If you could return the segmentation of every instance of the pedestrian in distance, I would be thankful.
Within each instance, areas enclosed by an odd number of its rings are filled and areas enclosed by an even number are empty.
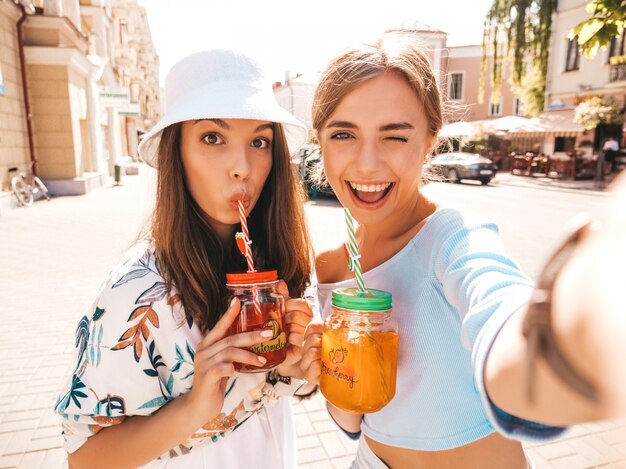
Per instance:
[[[399,336],[396,394],[383,409],[365,415],[350,413],[326,403],[331,417],[350,437],[360,440],[352,468],[465,468],[518,469],[533,467],[519,440],[543,440],[560,436],[572,424],[624,414],[625,369],[619,357],[626,356],[624,302],[620,289],[626,257],[623,242],[626,232],[626,205],[622,196],[621,213],[577,232],[548,265],[537,287],[505,252],[495,223],[472,211],[447,207],[427,197],[421,189],[425,161],[436,146],[443,119],[439,85],[428,58],[411,37],[388,33],[373,43],[354,47],[336,56],[321,73],[313,101],[313,123],[321,148],[324,176],[357,221],[356,237],[365,286],[391,292]],[[332,290],[356,285],[345,255],[342,245],[319,254],[316,260],[317,292],[323,319],[329,316]],[[301,366],[310,382],[320,382],[323,324],[314,320],[307,329]]]
[[[306,127],[276,103],[271,86],[261,66],[245,53],[228,50],[210,50],[188,56],[173,66],[165,81],[165,115],[141,141],[138,152],[144,161],[157,170],[156,202],[150,227],[108,276],[92,307],[80,321],[76,333],[75,368],[54,409],[61,417],[70,468],[112,467],[183,468],[206,467],[241,468],[260,467],[291,468],[296,466],[296,444],[290,405],[283,396],[306,395],[315,388],[304,381],[299,363],[305,328],[312,317],[311,307],[301,297],[308,284],[312,266],[312,252],[303,214],[303,192],[290,164],[290,156],[306,139]],[[247,259],[238,251],[235,233],[243,228],[245,217],[252,246],[251,261],[262,268],[276,268],[283,281],[278,287],[285,299],[286,360],[269,372],[236,373],[235,363],[257,368],[267,361],[248,348],[267,341],[274,331],[262,330],[232,334],[227,333],[241,310],[238,298],[228,302],[225,273],[245,271]]]
[[[604,153],[605,171],[606,174],[611,174],[614,164],[615,158],[619,151],[619,144],[617,140],[613,136],[609,136],[605,142],[602,149]]]

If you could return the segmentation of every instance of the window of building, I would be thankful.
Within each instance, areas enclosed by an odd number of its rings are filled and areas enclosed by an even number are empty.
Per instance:
[[[565,71],[573,71],[579,69],[580,54],[579,47],[577,37],[576,37],[568,41],[567,47],[567,51]]]
[[[523,108],[523,104],[521,100],[517,95],[513,99],[513,115],[519,116],[523,116],[525,113]]]
[[[119,22],[119,44],[123,45],[126,43],[125,40],[125,36],[127,32],[127,21],[124,19],[120,19]]]
[[[619,36],[614,36],[611,40],[609,48],[609,54],[608,59],[615,57],[621,56],[625,55],[625,40],[626,34]]]
[[[489,116],[497,116],[501,115],[502,111],[502,96],[499,101],[495,103],[494,103],[490,101],[489,108]]]
[[[449,74],[448,89],[448,97],[450,100],[459,101],[463,100],[463,80],[464,76],[463,72],[455,72]]]
[[[569,152],[574,150],[576,137],[555,137],[555,141],[554,152]]]

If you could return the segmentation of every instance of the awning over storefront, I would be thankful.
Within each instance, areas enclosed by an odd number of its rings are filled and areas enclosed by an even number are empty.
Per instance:
[[[586,131],[584,125],[574,123],[574,110],[559,110],[546,112],[535,118],[530,119],[529,123],[516,128],[507,133],[509,137],[518,138],[547,137],[545,136],[564,137],[574,137]]]
[[[485,121],[483,121],[483,127],[488,131],[497,133],[500,132],[513,132],[523,127],[531,124],[531,119],[519,116],[512,115],[502,117]]]
[[[474,137],[482,132],[482,127],[481,125],[483,121],[458,121],[460,122],[455,122],[444,125],[439,134],[442,137]]]

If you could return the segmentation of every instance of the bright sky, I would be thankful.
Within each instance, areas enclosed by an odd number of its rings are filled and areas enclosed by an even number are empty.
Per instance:
[[[274,81],[283,81],[286,69],[294,73],[314,73],[320,70],[335,53],[351,43],[369,39],[408,20],[416,20],[448,33],[448,45],[480,44],[484,17],[494,0],[317,0],[309,2],[283,0],[137,0],[146,9],[153,40],[161,61],[161,84],[169,68],[185,55],[212,47],[229,47],[244,48],[266,64]]]

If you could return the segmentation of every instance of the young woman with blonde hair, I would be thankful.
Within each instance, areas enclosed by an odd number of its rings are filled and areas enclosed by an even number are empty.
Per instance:
[[[396,396],[382,410],[364,415],[348,413],[328,403],[329,414],[352,437],[361,438],[353,468],[459,468],[522,469],[532,466],[519,440],[540,440],[560,436],[567,425],[624,413],[625,371],[615,358],[626,354],[623,338],[626,327],[619,287],[611,290],[595,281],[586,290],[579,262],[570,260],[555,283],[572,242],[550,263],[537,288],[505,252],[495,223],[469,210],[446,207],[426,196],[422,190],[425,163],[436,146],[443,119],[439,84],[425,52],[408,36],[389,34],[375,42],[352,48],[336,56],[323,71],[313,99],[313,124],[320,142],[324,174],[343,206],[349,208],[358,223],[356,234],[365,286],[391,292],[399,336]],[[601,261],[603,282],[616,286],[620,264],[626,261],[623,247],[626,213],[623,209],[620,223],[605,224],[599,240],[592,224],[572,239],[597,239],[581,262],[596,273],[594,255]],[[356,286],[342,244],[319,255],[316,261],[319,299],[323,317],[328,317],[333,289]],[[320,381],[322,324],[313,321],[307,330],[302,365],[310,381]],[[595,299],[603,302],[601,310],[595,311]]]

